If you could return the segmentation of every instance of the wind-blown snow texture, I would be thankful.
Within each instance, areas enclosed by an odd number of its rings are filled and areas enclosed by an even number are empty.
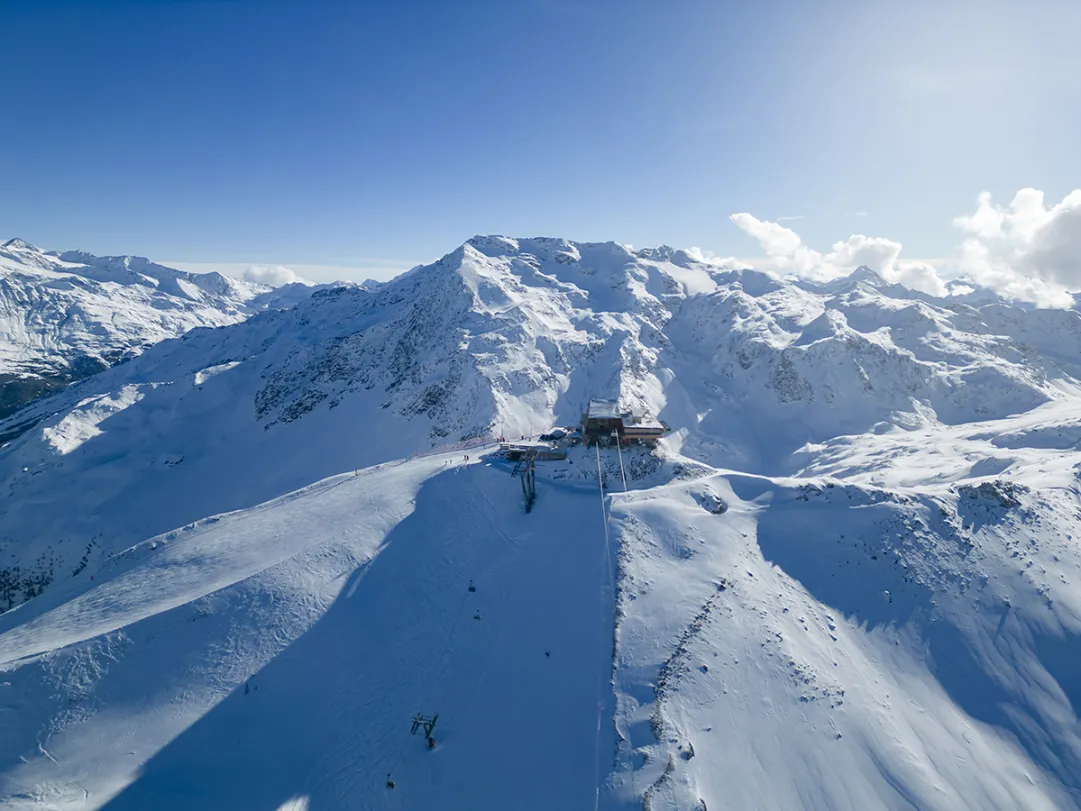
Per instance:
[[[842,809],[1081,808],[1081,594],[1080,590],[1081,313],[1015,308],[997,299],[941,300],[887,284],[866,269],[824,287],[704,264],[668,247],[635,252],[618,245],[478,237],[442,259],[377,287],[337,287],[225,328],[196,329],[29,406],[0,426],[12,439],[0,452],[0,609],[0,703],[0,797],[14,808],[266,808],[473,807]],[[602,501],[593,449],[573,449],[566,461],[538,463],[538,503],[527,516],[508,468],[470,450],[398,461],[419,450],[495,433],[517,436],[576,421],[589,398],[607,396],[650,409],[672,428],[658,452],[633,451],[620,458],[601,451]],[[440,712],[434,753],[407,732],[415,712]]]
[[[197,326],[219,326],[234,323],[269,306],[283,306],[305,297],[309,289],[299,284],[276,290],[213,273],[193,274],[165,267],[140,257],[98,257],[81,252],[45,253],[22,240],[12,239],[0,245],[0,417],[6,416],[36,398],[137,354],[150,344],[179,335]]]

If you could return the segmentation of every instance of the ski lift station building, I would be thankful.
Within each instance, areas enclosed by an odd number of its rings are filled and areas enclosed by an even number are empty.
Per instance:
[[[600,442],[605,444],[616,440],[623,443],[636,442],[651,444],[663,436],[666,430],[662,424],[650,418],[642,411],[621,411],[616,400],[592,400],[583,418],[582,433],[586,443]]]
[[[591,400],[583,419],[582,432],[587,443],[609,440],[612,436],[621,434],[623,426],[622,419],[617,402],[612,400]]]

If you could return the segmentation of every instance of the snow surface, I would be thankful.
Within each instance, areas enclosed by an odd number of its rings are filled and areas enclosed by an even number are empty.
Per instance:
[[[600,501],[593,491],[549,493],[545,517],[525,516],[518,504],[518,485],[503,469],[464,463],[456,453],[345,475],[255,509],[214,518],[136,545],[95,571],[0,618],[0,661],[11,667],[1,688],[8,730],[0,749],[8,807],[78,807],[88,797],[111,808],[279,808],[295,797],[307,797],[312,808],[368,807],[384,803],[386,773],[398,783],[389,807],[502,807],[509,786],[529,786],[515,808],[592,807],[598,784],[598,745],[611,751],[611,734],[598,744],[597,708],[609,679],[612,602],[602,535],[586,538],[561,531],[568,521],[601,529]],[[416,712],[439,713],[434,753],[408,731]],[[537,781],[536,762],[514,753],[514,740],[549,753],[550,780]],[[48,728],[42,751],[25,746]],[[480,764],[488,763],[494,778],[481,780]]]
[[[0,705],[0,803],[15,808],[265,808],[946,809],[1081,808],[1081,551],[1081,314],[934,298],[886,284],[867,271],[822,286],[697,262],[679,250],[478,236],[442,259],[377,287],[340,286],[225,328],[197,329],[35,403],[0,425],[11,440],[0,449],[0,609]],[[531,435],[577,422],[591,398],[647,410],[672,429],[657,451],[572,449],[565,461],[537,463],[537,505],[526,515],[511,467],[478,448],[415,455],[475,437]],[[407,733],[414,713],[440,712],[435,751]]]

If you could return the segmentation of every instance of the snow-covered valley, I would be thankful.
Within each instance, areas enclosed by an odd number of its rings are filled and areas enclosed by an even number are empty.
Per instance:
[[[478,237],[442,259],[375,288],[336,286],[229,326],[193,330],[32,404],[1,423],[0,540],[0,621],[0,802],[14,808],[379,808],[836,809],[1081,808],[1081,551],[1081,312],[1016,307],[987,295],[942,300],[886,283],[868,270],[822,285],[714,266],[667,248],[632,251],[620,245]],[[671,429],[656,451],[572,448],[565,461],[537,462],[537,506],[525,513],[519,484],[483,437],[526,435],[577,422],[591,397],[612,397],[656,415]],[[440,713],[432,752],[409,729],[415,713]],[[469,439],[478,447],[416,455]]]

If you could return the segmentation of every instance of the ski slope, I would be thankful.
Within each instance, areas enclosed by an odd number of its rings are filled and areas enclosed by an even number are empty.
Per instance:
[[[309,808],[592,807],[613,746],[610,721],[598,726],[598,713],[611,714],[612,593],[598,491],[580,487],[550,488],[541,511],[523,514],[519,484],[506,469],[438,455],[348,474],[253,509],[213,518],[144,542],[42,597],[0,617],[0,714],[9,733],[0,740],[0,796],[10,808],[288,808],[292,799]],[[408,731],[416,712],[439,713],[434,752]],[[397,787],[383,785],[389,771]]]

